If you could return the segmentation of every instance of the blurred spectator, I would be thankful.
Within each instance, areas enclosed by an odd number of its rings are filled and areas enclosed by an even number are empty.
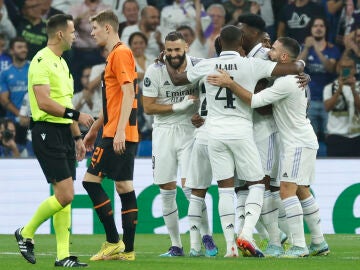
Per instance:
[[[349,0],[347,0],[346,6],[347,14],[353,11],[350,18],[346,23],[345,35],[348,34],[358,28],[359,28],[360,24],[360,0],[355,1],[353,2]]]
[[[272,6],[272,1],[270,0],[248,0],[252,3],[251,4],[250,12],[254,14],[260,15],[262,17],[266,24],[266,31],[270,36],[271,40],[275,40],[276,33],[275,28],[275,23],[274,14]]]
[[[346,20],[346,16],[347,10],[348,10],[349,14],[347,17],[350,18],[352,13],[353,12],[346,8],[346,1],[342,0],[328,0],[326,1],[327,9],[327,19],[329,28],[329,32],[328,41],[333,42],[338,45],[343,46],[343,39],[345,31]]]
[[[215,40],[219,35],[222,28],[225,24],[225,10],[223,6],[219,4],[211,4],[207,10],[207,14],[210,16],[212,25],[212,31],[208,37],[207,38],[207,45],[209,49],[208,57],[214,57],[216,54],[214,44]]]
[[[83,0],[83,2],[79,4],[70,7],[69,12],[74,18],[74,23],[77,35],[77,37],[73,45],[72,51],[72,55],[70,63],[70,69],[74,79],[75,87],[74,85],[75,92],[81,91],[81,72],[85,66],[90,66],[98,64],[103,62],[103,59],[95,41],[90,34],[92,27],[89,21],[90,18],[98,13],[103,10],[110,9],[110,7],[104,4],[103,4],[101,0]]]
[[[207,58],[209,54],[209,47],[206,40],[202,26],[201,17],[202,12],[203,12],[200,0],[194,0],[196,15],[196,24],[195,28],[196,32],[188,25],[183,25],[177,28],[176,31],[180,31],[189,47],[187,54],[194,57],[203,58]],[[211,21],[210,17],[209,18]]]
[[[17,35],[24,37],[28,45],[28,53],[27,55],[28,59],[32,59],[35,54],[41,49],[46,46],[47,41],[46,28],[46,23],[42,19],[42,0],[25,0],[22,6],[20,6],[21,13],[23,17],[21,18],[19,23],[17,26]]]
[[[324,18],[316,17],[310,22],[310,30],[311,34],[307,37],[306,37],[304,46],[299,58],[305,61],[306,63],[305,71],[311,76],[311,80],[309,84],[311,95],[310,108],[309,106],[308,115],[315,132],[317,135],[319,140],[323,141],[326,133],[327,117],[328,115],[325,109],[323,101],[323,92],[324,86],[334,80],[336,75],[335,70],[336,64],[340,56],[340,52],[336,46],[326,41],[326,22]]]
[[[251,4],[252,3],[246,0],[229,0],[227,1],[223,1],[223,4],[222,4],[225,9],[226,14],[225,19],[225,24],[236,24],[237,22],[238,17],[243,14],[250,13]]]
[[[354,60],[356,68],[355,76],[358,82],[359,80],[360,82],[360,28],[354,31],[345,37],[345,49],[343,55],[347,56]]]
[[[10,65],[12,61],[11,57],[9,56],[5,50],[6,45],[7,41],[6,37],[2,34],[0,32],[0,73]],[[1,101],[0,103],[0,119],[6,116],[6,111],[1,104]]]
[[[317,17],[325,17],[325,11],[323,7],[309,0],[296,0],[291,3],[285,5],[283,8],[279,19],[277,31],[277,37],[281,37],[286,36],[293,38],[301,44],[303,43],[309,31],[309,25],[312,18]]]
[[[138,108],[137,112],[138,120],[138,126],[141,138],[141,140],[150,140],[151,138],[152,132],[153,116],[145,114],[144,111],[141,98],[142,96],[143,81],[145,72],[148,66],[153,63],[153,59],[149,59],[145,54],[145,50],[147,45],[147,39],[145,35],[141,32],[135,32],[130,35],[129,40],[129,46],[133,53],[136,63],[136,68],[138,76]]]
[[[121,39],[122,43],[123,41],[129,47],[128,41],[131,34],[135,32],[142,32],[148,38],[148,42],[145,53],[150,59],[156,59],[161,51],[164,49],[164,44],[162,43],[161,34],[157,29],[158,25],[159,27],[160,14],[157,8],[152,6],[146,6],[141,12],[141,17],[139,23],[135,25],[125,27],[122,34]]]
[[[42,12],[41,12],[43,20],[48,20],[48,18],[54,15],[59,14],[63,14],[64,12],[55,8],[54,8],[50,5],[52,4],[52,0],[42,0]]]
[[[0,33],[0,72],[5,69],[11,64],[12,60],[8,53],[7,54],[6,47],[6,43],[8,43],[8,41],[5,36],[4,34]]]
[[[360,84],[355,77],[355,63],[350,57],[344,57],[339,61],[338,68],[338,78],[333,82],[327,85],[324,90],[324,102],[326,110],[329,112],[328,125],[328,135],[326,139],[327,149],[327,155],[333,157],[360,157]]]
[[[6,119],[0,122],[0,157],[4,158],[5,157],[20,157],[20,152],[18,147],[15,141],[16,131],[15,125],[13,121],[10,119]]]
[[[172,5],[168,5],[163,8],[161,12],[160,21],[160,30],[163,36],[166,36],[170,32],[175,31],[178,26],[183,25],[187,25],[194,29],[195,27],[195,8],[192,1],[175,0]]]
[[[209,50],[208,45],[206,42],[205,38],[203,38],[203,41],[200,40],[192,28],[186,25],[177,28],[176,31],[181,32],[185,40],[189,47],[187,54],[195,57],[202,58],[207,58],[209,54]],[[201,43],[204,42],[203,44]]]
[[[29,93],[26,93],[23,99],[23,101],[19,111],[19,123],[23,128],[27,129],[26,144],[26,146],[22,153],[22,156],[30,157],[34,157],[35,156],[33,151],[32,144],[32,137],[30,127],[30,118],[31,114],[30,105],[28,94]]]
[[[90,82],[90,75],[93,67],[85,67],[82,72],[81,81],[82,91],[74,94],[72,101],[75,110],[85,113],[89,114],[95,118],[99,116],[100,111],[102,107],[101,102],[101,90],[99,91],[96,86],[96,90],[89,88]],[[86,135],[88,130],[85,126],[79,125],[80,130],[82,135]]]
[[[26,40],[22,37],[16,37],[10,41],[10,53],[12,57],[12,64],[5,70],[0,73],[0,101],[6,112],[6,117],[11,119],[16,125],[16,143],[25,147],[26,143],[26,137],[27,129],[19,125],[19,110],[23,101],[24,96],[27,92],[29,61],[26,60],[28,51]]]
[[[211,4],[221,4],[225,1],[221,0],[201,0],[201,3],[206,10]]]
[[[4,0],[5,5],[7,10],[8,16],[12,23],[15,28],[16,29],[21,17],[21,12],[20,10],[21,8],[24,4],[25,0]]]
[[[150,6],[153,6],[156,7],[160,12],[163,8],[164,7],[168,5],[171,5],[173,2],[173,0],[147,0],[147,4]]]
[[[122,10],[122,14],[125,16],[122,16],[126,19],[122,21],[120,20],[118,32],[119,37],[121,37],[123,30],[126,26],[134,25],[138,23],[139,17],[139,5],[137,1],[135,0],[127,0],[123,3]]]
[[[16,30],[10,19],[9,19],[7,10],[6,5],[4,2],[4,0],[0,0],[0,33],[2,33],[9,41],[12,37],[13,39],[16,35]]]
[[[127,0],[103,0],[103,3],[111,7],[112,11],[117,15],[119,22],[122,22],[126,20],[126,17],[123,11],[124,11],[123,8],[125,2],[127,2]],[[141,9],[148,5],[147,1],[145,0],[138,0],[136,1],[137,3],[140,11]]]
[[[64,13],[68,13],[69,10],[71,6],[79,4],[84,0],[53,0],[51,6],[56,9],[59,10],[63,11]]]

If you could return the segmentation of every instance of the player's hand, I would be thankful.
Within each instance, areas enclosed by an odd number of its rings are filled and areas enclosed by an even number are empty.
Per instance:
[[[216,70],[221,74],[212,74],[207,77],[207,82],[211,84],[216,86],[228,88],[232,82],[233,81],[230,76],[227,72],[221,69]]]
[[[194,96],[193,96],[187,95],[189,96],[185,96],[183,100],[181,102],[173,104],[172,107],[173,112],[181,112],[185,111],[191,107],[197,104],[199,100]]]
[[[114,150],[115,153],[120,155],[124,153],[126,148],[125,145],[125,141],[126,137],[125,135],[125,131],[117,131],[114,138],[113,142],[113,146]]]
[[[197,113],[196,113],[192,116],[191,120],[192,124],[197,128],[201,127],[204,123],[205,121],[206,120],[202,117]]]
[[[166,52],[164,50],[160,52],[159,56],[155,59],[155,63],[158,64],[165,64],[165,56]]]
[[[76,157],[77,161],[80,161],[84,159],[86,153],[86,149],[82,139],[78,139],[75,143],[76,153]]]
[[[80,124],[86,126],[88,128],[90,128],[94,121],[94,119],[91,115],[84,113],[80,112],[80,115],[78,121]]]
[[[307,86],[311,80],[310,76],[307,74],[303,72],[298,75],[296,75],[297,80],[298,78],[297,82],[300,88],[303,88]]]
[[[90,129],[86,135],[85,136],[83,140],[84,145],[87,152],[92,152],[94,150],[94,146],[97,135],[97,132],[95,132]]]

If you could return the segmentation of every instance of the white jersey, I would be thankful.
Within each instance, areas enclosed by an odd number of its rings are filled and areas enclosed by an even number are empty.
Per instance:
[[[280,135],[281,146],[286,148],[305,147],[313,149],[318,149],[318,145],[317,138],[311,125],[310,121],[307,117],[307,108],[310,98],[309,88],[301,89],[298,87],[297,80],[294,75],[290,75],[277,78],[272,86],[252,96],[251,108],[256,108],[269,104],[273,104],[273,113]]]
[[[337,99],[335,106],[329,113],[327,125],[327,129],[329,134],[334,134],[339,135],[350,138],[356,137],[360,135],[360,117],[359,112],[355,111],[354,97],[351,89],[349,85],[343,85],[342,92]],[[325,86],[323,94],[323,101],[330,99],[338,88],[338,80],[335,80],[334,82]],[[357,82],[355,89],[359,96],[360,94],[360,82]]]
[[[193,95],[199,84],[189,84],[181,86],[174,86],[167,71],[166,65],[159,63],[154,63],[148,67],[145,73],[143,83],[143,96],[150,97],[157,97],[156,103],[169,105],[181,102],[187,95]],[[195,111],[190,109],[185,112],[173,112],[165,114],[158,114],[154,115],[154,128],[158,125],[170,125],[174,124],[181,125],[191,125],[191,118]],[[198,59],[188,56],[186,56],[187,64],[186,70],[198,61]]]
[[[208,135],[215,139],[239,139],[248,138],[249,134],[252,136],[252,109],[239,98],[232,93],[229,89],[216,87],[205,82],[207,106],[208,106],[208,115],[205,123],[208,130]],[[241,57],[236,51],[223,51],[218,58],[204,59],[192,68],[188,69],[187,76],[189,81],[194,82],[216,72],[217,69],[225,69],[236,82],[253,92],[256,84],[259,79],[271,76],[271,74],[276,64],[275,62],[267,61],[261,59]]]
[[[259,114],[256,110],[254,110],[253,115],[254,133],[254,137],[256,142],[259,142],[267,138],[272,134],[277,131],[277,129],[275,121],[273,115],[263,115]],[[263,47],[261,43],[259,43],[253,48],[247,56],[248,57],[253,57],[262,59],[267,60],[269,60],[268,54],[269,50],[268,48]]]
[[[206,90],[205,85],[203,79],[199,84],[199,97],[200,105],[198,110],[198,114],[203,118],[206,119],[208,112],[207,105],[206,94]],[[200,127],[195,129],[194,135],[195,139],[197,139],[200,144],[206,144],[207,146],[208,140],[208,133],[206,127],[206,121],[205,119],[205,123],[201,126]]]

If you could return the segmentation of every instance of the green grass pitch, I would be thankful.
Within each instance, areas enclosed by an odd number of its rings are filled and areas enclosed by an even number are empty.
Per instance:
[[[166,235],[137,234],[135,246],[136,254],[136,260],[132,262],[118,261],[107,261],[89,262],[89,259],[91,255],[97,252],[105,238],[105,235],[71,235],[71,249],[72,255],[78,256],[82,262],[88,262],[89,264],[89,269],[96,269],[103,270],[107,269],[148,270],[219,270],[237,269],[262,270],[342,270],[347,269],[352,270],[356,270],[360,269],[360,235],[339,234],[333,235],[326,235],[326,239],[330,247],[331,252],[328,256],[297,259],[261,258],[223,258],[225,251],[225,246],[224,237],[220,234],[213,235],[219,248],[219,253],[217,257],[213,258],[193,258],[188,256],[177,258],[162,258],[157,255],[166,252],[170,244],[170,238]],[[19,253],[15,239],[13,235],[0,235],[0,270],[25,270],[35,269],[37,270],[54,269],[54,262],[56,254],[55,235],[37,235],[35,239],[35,253],[37,260],[37,264],[33,265],[26,262]],[[189,234],[183,234],[182,239],[186,256],[189,251]],[[307,236],[307,242],[309,242],[309,236]]]

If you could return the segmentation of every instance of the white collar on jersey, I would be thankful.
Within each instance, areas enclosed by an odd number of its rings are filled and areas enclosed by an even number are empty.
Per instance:
[[[258,43],[258,44],[254,46],[252,50],[248,53],[247,57],[254,57],[258,51],[262,48],[262,43]]]
[[[222,51],[220,54],[220,56],[225,56],[234,55],[232,56],[236,55],[234,56],[240,56],[240,54],[238,52],[234,51]]]

